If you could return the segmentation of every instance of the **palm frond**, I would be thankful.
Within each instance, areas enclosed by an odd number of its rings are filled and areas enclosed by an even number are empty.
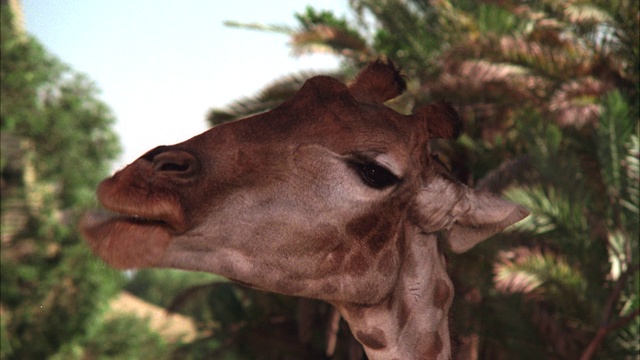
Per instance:
[[[529,156],[525,155],[506,160],[497,168],[489,172],[480,180],[476,184],[475,188],[481,190],[486,190],[495,193],[500,193],[507,188],[517,179],[521,179],[523,173],[531,167],[531,161]]]
[[[531,307],[531,320],[547,343],[562,358],[575,358],[588,341],[583,329],[593,322],[593,313],[590,302],[584,298],[585,290],[588,284],[587,279],[578,269],[570,265],[564,257],[557,254],[536,249],[521,247],[499,253],[498,259],[494,264],[494,281],[496,289],[503,294],[521,294]]]
[[[579,79],[563,83],[550,97],[548,108],[557,123],[561,126],[570,126],[581,127],[588,124],[593,125],[597,123],[600,117],[601,108],[599,98],[611,88],[610,85],[592,77],[585,77]]]
[[[619,51],[623,43],[617,35],[621,35],[624,38],[623,32],[619,31],[622,25],[621,20],[625,19],[618,16],[620,9],[624,7],[623,2],[611,1],[606,3],[594,1],[584,1],[571,3],[561,7],[559,13],[557,14],[562,21],[567,23],[565,30],[565,34],[571,34],[571,37],[579,38],[584,42],[586,46],[595,50],[601,59],[606,59],[611,63],[618,63],[614,66],[622,77],[624,76],[622,56]],[[627,8],[628,11],[635,11],[630,9]],[[637,5],[635,10],[637,13]]]
[[[345,19],[336,17],[331,11],[318,11],[311,7],[307,7],[304,13],[295,14],[301,29],[291,34],[291,45],[295,54],[300,55],[306,53],[326,52],[351,57],[365,59],[369,57],[370,50],[366,40],[359,31],[351,27]]]
[[[494,265],[494,281],[497,290],[505,294],[520,293],[533,299],[544,296],[545,301],[550,301],[563,308],[576,308],[582,300],[582,296],[586,287],[586,280],[579,270],[570,266],[565,258],[554,253],[522,247],[500,252],[497,261]]]
[[[603,180],[606,186],[610,202],[612,206],[610,216],[613,222],[612,227],[617,228],[624,227],[622,218],[623,202],[633,210],[633,198],[635,191],[635,185],[631,185],[637,176],[637,162],[627,148],[638,153],[637,149],[633,149],[633,132],[637,127],[637,119],[632,118],[628,106],[618,91],[613,91],[605,97],[603,102],[604,110],[594,138],[597,148],[597,154]],[[624,194],[626,189],[631,190],[631,194]]]
[[[617,231],[609,232],[607,241],[609,257],[611,268],[609,275],[610,279],[615,281],[618,280],[622,273],[628,270],[629,265],[632,260],[629,256],[633,256],[626,250],[631,240],[626,232],[619,230]]]
[[[526,20],[521,19],[514,14],[503,7],[490,4],[480,4],[476,15],[478,29],[484,34],[490,33],[497,34],[509,34],[524,28]]]
[[[537,273],[536,269],[532,269],[531,259],[524,259],[530,261],[523,261],[523,255],[516,255],[514,250],[507,252],[501,252],[499,255],[499,261],[494,266],[494,280],[495,286],[500,292],[508,294],[515,293],[519,293],[531,295],[537,290],[544,281]],[[522,252],[524,249],[517,249]]]
[[[634,134],[630,135],[629,140],[625,145],[626,151],[622,164],[625,169],[627,179],[625,188],[626,198],[621,199],[621,205],[633,214],[637,216],[640,212],[640,137],[638,133],[640,129],[640,125],[636,125],[636,129]]]
[[[566,194],[551,187],[546,188],[540,185],[525,186],[510,188],[504,194],[505,198],[524,206],[532,213],[529,216],[513,226],[512,229],[531,233],[539,235],[557,231],[570,234],[585,233],[587,227],[586,220],[582,211],[584,205],[577,204],[573,198],[569,198]]]
[[[503,36],[496,42],[488,40],[483,48],[486,53],[494,55],[496,61],[506,61],[532,69],[553,79],[565,80],[590,73],[594,66],[592,52],[577,42],[573,41],[569,38],[562,38],[556,30],[550,30],[546,28],[536,28],[528,37],[518,36]]]
[[[497,63],[484,60],[468,60],[461,62],[449,62],[444,72],[437,79],[424,85],[425,89],[429,91],[432,98],[446,97],[455,94],[466,103],[490,101],[504,103],[531,101],[536,102],[537,94],[548,87],[547,82],[542,78],[536,76],[527,69],[523,67],[508,63]]]
[[[472,14],[454,5],[449,1],[445,0],[441,0],[436,2],[435,1],[438,18],[443,30],[450,34],[446,35],[447,39],[453,43],[464,38],[473,38],[477,37],[479,32],[477,23]]]
[[[615,346],[611,351],[612,355],[619,359],[634,359],[640,352],[640,341],[637,340],[640,338],[640,316],[636,316],[634,320],[630,321],[629,324],[618,331],[613,341]]]
[[[362,24],[371,23],[375,24],[376,30],[371,36],[373,52],[391,57],[395,60],[405,69],[410,72],[415,69],[428,68],[433,69],[434,58],[439,53],[443,43],[448,43],[444,38],[450,32],[442,31],[439,17],[436,9],[438,5],[428,4],[420,4],[414,1],[388,0],[351,0],[351,5],[355,8]],[[412,77],[414,74],[408,73]]]
[[[290,26],[284,25],[274,25],[258,23],[243,23],[229,20],[224,22],[225,27],[226,26],[254,30],[281,33],[291,35],[295,33],[296,29]]]
[[[631,114],[629,107],[619,91],[612,91],[603,100],[603,112],[599,126],[595,133],[596,154],[598,158],[602,179],[606,188],[605,194],[608,198],[607,217],[607,249],[609,257],[610,270],[608,278],[613,281],[619,282],[624,280],[628,273],[637,271],[639,260],[637,255],[640,247],[640,207],[638,194],[640,190],[640,148],[638,138],[638,133],[640,126]],[[640,302],[637,291],[640,284],[636,281],[628,281],[620,298],[624,305],[623,309],[629,309],[638,308]]]
[[[566,5],[562,11],[564,20],[579,26],[592,26],[605,23],[613,23],[614,20],[610,13],[596,5],[591,3],[574,3]]]
[[[317,25],[312,28],[292,34],[291,41],[294,55],[301,55],[307,53],[331,53],[350,57],[366,59],[369,57],[369,48],[367,43],[359,34],[343,30],[339,28],[323,25]]]

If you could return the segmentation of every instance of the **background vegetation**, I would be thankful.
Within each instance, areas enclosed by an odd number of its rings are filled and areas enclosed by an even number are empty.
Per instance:
[[[433,147],[459,180],[473,187],[494,191],[528,207],[533,215],[508,232],[492,238],[464,255],[451,255],[450,268],[456,291],[452,320],[458,359],[637,359],[640,352],[639,195],[640,14],[637,1],[487,1],[349,0],[354,17],[346,19],[312,8],[296,16],[298,27],[228,23],[232,26],[287,33],[294,55],[328,51],[341,59],[341,67],[332,75],[347,81],[368,61],[384,55],[401,64],[410,84],[406,94],[388,104],[403,113],[430,102],[443,99],[454,103],[464,119],[465,133],[458,141],[437,141]],[[235,359],[364,359],[362,351],[337,313],[327,304],[248,290],[211,276],[206,284],[197,283],[191,274],[153,270],[139,271],[126,288],[152,302],[194,317],[201,333],[196,341],[170,349],[152,334],[139,337],[121,335],[143,326],[129,318],[110,323],[101,316],[107,298],[119,290],[126,280],[92,258],[73,230],[78,214],[92,203],[93,189],[118,149],[110,125],[113,120],[105,105],[96,100],[94,85],[49,56],[37,42],[8,28],[7,10],[2,11],[2,308],[2,358],[109,356],[138,357],[141,346],[150,356]],[[293,94],[311,74],[294,74],[269,84],[259,93],[210,112],[208,120],[214,125],[269,109]]]
[[[0,359],[47,359],[154,358],[162,357],[168,347],[156,333],[150,332],[145,321],[130,317],[104,317],[108,301],[125,284],[125,278],[92,256],[75,229],[79,216],[90,206],[94,205],[94,193],[97,182],[108,174],[110,162],[119,152],[118,140],[111,129],[114,120],[107,106],[98,100],[96,87],[84,76],[75,72],[45,51],[37,41],[18,29],[6,1],[1,2],[0,74],[1,184],[1,241],[0,312],[1,318]]]

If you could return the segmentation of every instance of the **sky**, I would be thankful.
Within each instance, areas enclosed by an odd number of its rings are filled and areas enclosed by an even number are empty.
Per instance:
[[[135,0],[22,0],[26,30],[34,36],[53,54],[76,71],[86,74],[101,89],[100,97],[112,110],[117,120],[114,130],[119,134],[124,154],[114,163],[114,169],[121,168],[155,146],[173,144],[187,139],[207,129],[205,117],[211,108],[222,107],[236,99],[253,95],[266,85],[282,76],[304,70],[332,70],[338,66],[338,59],[330,55],[292,57],[287,35],[227,27],[223,21],[230,20],[245,23],[259,23],[296,26],[294,14],[305,10],[308,2],[297,0],[252,1],[248,0],[221,1],[215,0]],[[316,10],[333,10],[337,16],[349,16],[347,0],[308,0]]]

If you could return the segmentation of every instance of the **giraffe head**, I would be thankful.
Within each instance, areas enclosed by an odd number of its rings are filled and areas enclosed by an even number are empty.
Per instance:
[[[526,209],[488,194],[476,192],[457,182],[428,150],[428,140],[435,138],[454,138],[460,133],[461,123],[454,109],[443,103],[429,105],[410,115],[400,114],[382,104],[404,92],[405,82],[391,63],[376,61],[365,68],[349,86],[329,77],[313,77],[290,99],[271,111],[213,128],[182,143],[155,148],[100,184],[97,195],[106,211],[91,213],[84,218],[81,228],[94,252],[115,268],[168,267],[211,272],[269,291],[317,298],[337,303],[374,304],[388,296],[396,285],[413,234],[444,234],[451,249],[460,253],[527,215]]]

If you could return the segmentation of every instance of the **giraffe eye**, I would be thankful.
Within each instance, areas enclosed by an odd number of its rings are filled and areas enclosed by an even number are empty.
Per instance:
[[[395,184],[400,180],[398,177],[385,168],[374,163],[368,162],[364,163],[354,162],[350,165],[352,165],[366,185],[376,189],[383,189]]]

